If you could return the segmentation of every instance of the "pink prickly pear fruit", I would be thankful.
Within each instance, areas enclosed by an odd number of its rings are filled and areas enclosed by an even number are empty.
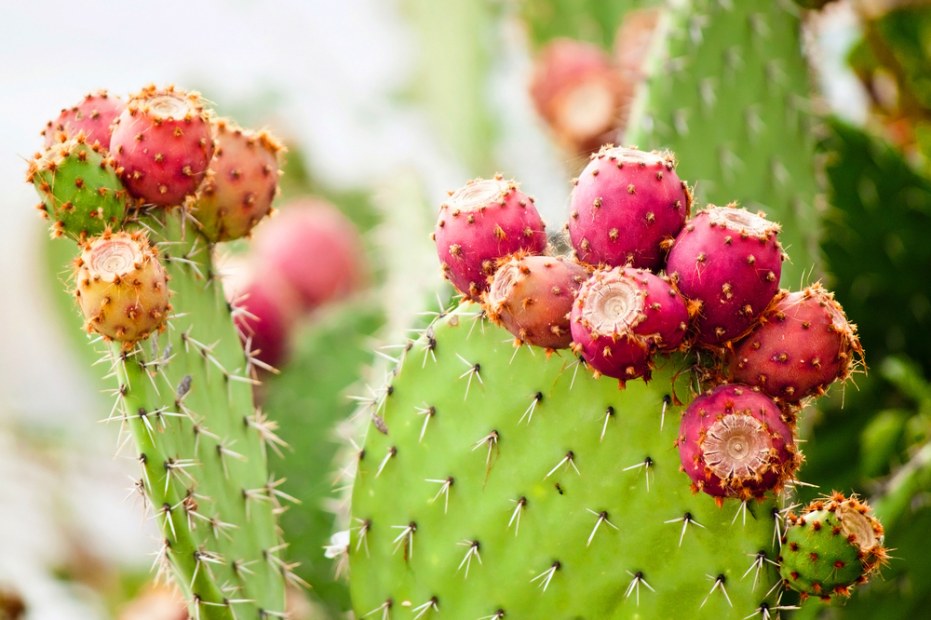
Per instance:
[[[492,179],[475,179],[450,194],[448,200],[442,204],[433,236],[444,274],[461,294],[476,301],[488,287],[488,280],[494,273],[500,259],[515,253],[542,254],[546,248],[547,240],[544,225],[534,204],[534,200],[519,190],[516,183],[497,176]]]
[[[82,132],[86,142],[91,145],[98,143],[105,149],[109,148],[114,120],[121,114],[126,105],[124,101],[118,97],[111,95],[104,90],[86,94],[81,102],[69,108],[62,109],[58,117],[53,121],[49,121],[42,133],[46,149],[72,138],[76,138]]]
[[[780,293],[762,315],[760,324],[743,340],[737,345],[731,357],[730,372],[733,380],[751,385],[772,397],[793,403],[809,396],[820,395],[835,381],[848,378],[855,363],[864,356],[856,331],[856,326],[848,322],[842,307],[835,300],[833,294],[817,283],[801,291]]]
[[[307,311],[322,304],[344,298],[361,287],[365,280],[364,244],[354,224],[331,204],[318,199],[302,199],[281,208],[276,215],[263,222],[254,232],[254,249],[261,272],[274,272],[280,275],[297,294],[300,306]]]
[[[680,294],[667,278],[655,274],[647,270],[625,267],[617,269],[623,276],[634,281],[645,294],[643,305],[642,320],[636,327],[638,333],[651,336],[657,351],[670,352],[680,349],[687,333],[690,318],[687,300]]]
[[[296,293],[281,275],[250,262],[227,259],[222,267],[224,288],[227,297],[233,308],[233,319],[244,345],[251,357],[256,358],[270,367],[276,367],[285,362],[289,354],[290,336],[294,325],[301,311],[301,305]]]
[[[631,105],[638,87],[647,75],[645,64],[661,11],[657,7],[627,11],[615,35],[613,53],[614,61],[623,85],[621,105],[618,124],[618,132],[622,132],[626,127]]]
[[[106,339],[121,342],[126,350],[131,348],[135,343],[148,337],[152,332],[163,330],[170,310],[168,276],[158,257],[157,251],[142,233],[107,232],[86,242],[76,262],[76,286],[74,294],[86,321],[86,330],[100,334]]]
[[[208,114],[199,93],[185,91],[169,86],[163,90],[150,85],[131,98],[115,123],[110,144],[110,151],[118,167],[122,169],[121,177],[130,194],[144,202],[159,206],[181,205],[187,196],[193,195],[203,180],[214,152],[214,143]]]
[[[747,333],[777,292],[784,254],[777,238],[780,227],[764,217],[733,206],[721,207],[711,205],[688,222],[674,242],[667,260],[666,271],[677,285],[680,292],[700,306],[695,320],[697,344],[707,346],[723,346]]]
[[[677,444],[683,469],[692,481],[693,488],[718,498],[733,497],[744,501],[761,497],[769,491],[777,492],[792,479],[803,459],[796,446],[792,428],[785,421],[778,405],[767,396],[755,391],[749,386],[738,384],[725,384],[694,400],[683,414]]]
[[[651,376],[652,358],[656,351],[672,349],[681,343],[688,317],[684,300],[662,289],[666,283],[656,284],[650,280],[656,275],[644,271],[622,268],[596,270],[580,289],[570,315],[570,326],[574,349],[596,373],[616,378],[623,384],[628,380],[642,377],[648,380]]]
[[[594,265],[620,266],[629,265],[638,268],[657,270],[661,267],[666,251],[685,224],[691,205],[691,195],[687,186],[676,174],[674,157],[668,153],[646,152],[631,148],[613,147],[608,145],[594,155],[577,180],[570,199],[570,218],[567,225],[571,242],[580,261]]]
[[[503,326],[516,337],[519,342],[554,349],[570,347],[572,339],[569,326],[569,314],[579,288],[588,275],[585,268],[563,257],[529,256],[514,256],[505,260],[495,273],[490,286],[484,297],[484,306],[490,319],[496,323]]]
[[[192,211],[206,237],[213,242],[233,240],[247,236],[256,224],[271,211],[272,203],[278,192],[279,159],[284,147],[266,131],[254,131],[243,129],[229,119],[212,119],[212,125],[216,148],[206,176],[197,193],[190,201]]]
[[[572,152],[589,153],[611,138],[619,122],[620,110],[624,100],[632,97],[632,90],[621,78],[607,53],[597,46],[589,43],[564,38],[554,40],[542,49],[535,62],[530,84],[530,95],[537,112],[549,126],[560,143]]]

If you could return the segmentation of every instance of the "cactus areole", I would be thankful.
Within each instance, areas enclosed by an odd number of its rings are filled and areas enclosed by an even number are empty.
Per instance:
[[[444,274],[460,293],[476,301],[488,287],[488,278],[493,275],[499,260],[517,252],[532,254],[543,254],[547,243],[544,225],[531,198],[519,190],[513,181],[507,181],[499,176],[492,179],[475,179],[451,194],[441,207],[434,234],[438,255]]]

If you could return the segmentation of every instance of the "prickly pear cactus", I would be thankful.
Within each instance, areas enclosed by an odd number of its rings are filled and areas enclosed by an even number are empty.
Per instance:
[[[104,350],[103,363],[110,365],[115,401],[108,419],[120,425],[121,449],[129,444],[143,471],[136,485],[159,526],[163,540],[155,562],[161,576],[171,574],[186,596],[191,618],[285,618],[285,578],[292,575],[275,521],[287,496],[279,488],[281,482],[268,473],[266,447],[279,444],[274,423],[253,406],[254,358],[242,345],[230,314],[237,311],[227,303],[212,264],[212,245],[201,235],[190,211],[179,205],[206,172],[205,153],[213,151],[210,133],[193,141],[193,160],[178,136],[184,131],[147,132],[139,126],[144,113],[118,117],[116,127],[124,133],[143,132],[119,146],[86,143],[84,128],[59,122],[54,143],[31,163],[27,179],[37,185],[55,236],[63,234],[81,242],[81,252],[75,263],[74,292],[89,331]],[[177,103],[199,101],[197,95],[170,88],[162,92],[150,87],[129,100],[129,110],[144,109],[159,117],[151,122],[163,128],[180,124],[205,125],[209,116],[198,106]],[[121,180],[127,168],[113,165],[110,154],[118,149],[120,158],[135,157],[130,181],[153,178],[152,171],[171,164],[186,181],[181,185],[164,179],[162,196],[178,196],[166,206],[154,206]]]
[[[649,384],[633,380],[621,391],[613,379],[596,379],[568,350],[552,354],[526,346],[514,349],[510,335],[484,318],[478,305],[465,305],[441,317],[409,346],[402,362],[370,411],[374,419],[359,459],[352,506],[353,520],[349,550],[354,607],[359,616],[425,618],[447,609],[462,618],[545,617],[599,618],[748,617],[779,606],[771,588],[779,581],[773,566],[781,517],[773,500],[744,503],[732,499],[719,504],[711,496],[692,493],[675,447],[682,402],[692,399],[690,358],[675,356],[662,361]]]

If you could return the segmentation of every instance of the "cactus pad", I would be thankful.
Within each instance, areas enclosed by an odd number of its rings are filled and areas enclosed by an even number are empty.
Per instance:
[[[486,320],[476,305],[466,305],[442,317],[413,343],[380,398],[370,405],[373,422],[359,460],[352,504],[353,527],[348,548],[355,612],[361,616],[429,618],[448,609],[458,618],[697,618],[748,617],[776,605],[768,597],[777,576],[771,567],[777,512],[773,501],[716,503],[711,497],[691,492],[675,447],[680,400],[690,397],[688,358],[677,356],[660,359],[652,382],[630,381],[624,391],[611,379],[597,379],[567,351],[545,355],[543,349],[512,348],[510,334]]]

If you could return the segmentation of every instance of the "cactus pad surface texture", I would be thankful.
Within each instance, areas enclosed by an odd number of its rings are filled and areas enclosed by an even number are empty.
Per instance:
[[[734,498],[719,504],[710,496],[692,492],[675,447],[682,399],[691,399],[689,358],[677,355],[660,360],[651,382],[631,381],[623,391],[612,378],[596,379],[568,350],[546,354],[543,349],[513,346],[510,334],[485,319],[478,305],[466,304],[440,317],[410,347],[379,401],[372,405],[373,422],[359,460],[352,507],[354,521],[349,548],[354,606],[359,616],[425,618],[442,609],[457,618],[714,618],[751,616],[777,604],[771,590],[778,578],[771,563],[776,557],[774,534],[780,518],[773,499],[744,504]]]

